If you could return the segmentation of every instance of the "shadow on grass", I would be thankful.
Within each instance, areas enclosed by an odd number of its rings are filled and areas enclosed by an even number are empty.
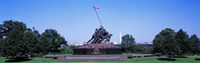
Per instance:
[[[11,59],[9,60],[4,61],[7,62],[21,62],[26,61],[30,61],[32,59]]]
[[[50,58],[57,59],[57,57],[44,57],[46,58]]]
[[[176,61],[176,59],[172,58],[157,58],[158,60],[169,61]]]
[[[200,61],[200,58],[195,58],[195,60]]]
[[[183,56],[176,56],[173,58],[187,58],[189,57]]]

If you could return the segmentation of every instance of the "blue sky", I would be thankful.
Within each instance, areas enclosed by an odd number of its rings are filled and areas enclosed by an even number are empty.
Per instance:
[[[108,31],[113,34],[111,41],[119,41],[119,33],[126,34],[130,34],[134,36],[137,42],[149,42],[153,40],[154,36],[162,30],[166,28],[171,28],[177,31],[181,28],[190,35],[195,34],[200,37],[200,28],[199,30],[200,24],[200,0],[0,0],[0,21],[1,23],[6,20],[12,20],[21,21],[27,24],[28,28],[35,27],[41,34],[46,29],[52,28],[56,30],[63,36],[64,36],[67,41],[72,42],[78,42],[80,43],[88,41],[91,37],[95,30],[95,28],[99,28],[100,24],[95,14],[92,6],[94,5],[100,8],[98,12],[102,21],[104,28]]]

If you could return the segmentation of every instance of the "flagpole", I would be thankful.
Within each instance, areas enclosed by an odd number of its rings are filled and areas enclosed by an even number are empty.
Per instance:
[[[95,6],[93,6],[94,10],[99,21],[101,26],[103,26],[98,14]]]

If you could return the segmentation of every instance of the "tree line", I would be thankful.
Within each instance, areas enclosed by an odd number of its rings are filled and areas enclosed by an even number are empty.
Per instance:
[[[51,53],[66,53],[67,50],[69,50],[70,53],[72,51],[68,49],[66,49],[61,49],[61,45],[67,45],[67,42],[64,37],[59,34],[56,30],[52,29],[46,29],[45,32],[44,32],[40,34],[33,26],[32,30],[31,28],[27,28],[26,24],[22,22],[10,20],[6,20],[8,21],[4,21],[3,24],[0,24],[0,56],[4,56],[8,58],[14,59],[23,58],[27,58],[36,56],[40,56]],[[166,28],[156,35],[153,41],[153,46],[147,47],[140,46],[135,43],[135,39],[132,35],[128,34],[124,35],[122,38],[122,43],[119,45],[117,46],[121,47],[123,52],[128,53],[139,53],[143,52],[150,53],[160,53],[169,57],[167,58],[171,58],[171,55],[178,55],[182,57],[187,53],[190,53],[195,54],[200,53],[200,39],[194,34],[190,36],[186,32],[181,29],[177,32],[170,28]],[[61,50],[62,50],[66,50],[62,52]],[[75,47],[74,45],[73,49]]]
[[[198,37],[196,37],[198,36],[194,34],[190,36],[189,36],[185,30],[184,32],[181,28],[178,32],[176,32],[172,29],[170,28],[166,28],[156,35],[153,41],[153,52],[156,53],[160,53],[164,55],[167,55],[168,58],[170,58],[175,55],[177,55],[181,57],[185,57],[183,56],[187,53],[190,53],[195,54],[200,53],[200,41]]]
[[[176,32],[172,29],[170,28],[166,28],[156,35],[152,42],[154,43],[151,45],[146,45],[146,47],[139,45],[135,43],[135,39],[132,35],[128,34],[124,35],[122,38],[122,40],[121,47],[124,53],[161,53],[161,55],[167,55],[169,59],[170,58],[174,55],[178,55],[180,57],[185,57],[184,55],[189,53],[190,54],[194,54],[192,55],[199,53],[200,53],[200,39],[196,36],[198,35],[192,34],[194,35],[189,36],[185,30],[184,32],[181,28],[178,32]]]
[[[46,29],[45,32],[44,32],[40,34],[33,26],[33,29],[29,28],[27,28],[26,24],[22,22],[10,20],[6,20],[8,21],[4,21],[3,24],[0,24],[0,56],[4,56],[8,58],[15,59],[24,58],[24,59],[36,56],[39,56],[50,53],[60,52],[61,48],[61,45],[67,45],[67,42],[64,37],[59,34],[56,30],[52,29]]]

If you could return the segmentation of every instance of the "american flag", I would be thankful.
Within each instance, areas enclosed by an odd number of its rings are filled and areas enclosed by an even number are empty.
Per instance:
[[[94,6],[95,11],[96,10],[100,10],[100,8]]]

